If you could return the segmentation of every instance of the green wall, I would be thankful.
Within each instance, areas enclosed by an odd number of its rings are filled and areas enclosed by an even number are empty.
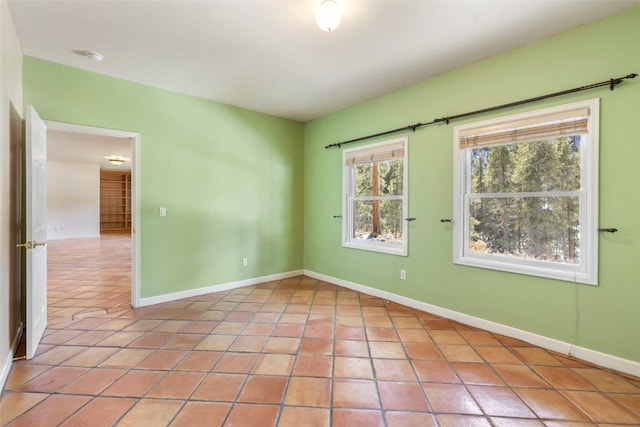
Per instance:
[[[25,56],[23,66],[25,105],[33,104],[43,119],[137,132],[141,135],[140,161],[141,217],[141,297],[147,297],[301,269],[303,248],[303,127],[300,123],[76,69]],[[159,206],[167,207],[167,216],[162,218],[157,215]],[[249,265],[242,268],[242,257],[248,257]]]
[[[640,71],[640,7],[630,11],[442,75],[308,123],[305,127],[305,269],[372,287],[624,358],[640,362],[640,334],[636,334],[640,319],[640,220],[640,179],[636,176],[640,159],[640,78],[625,82],[612,92],[604,88],[473,118],[457,124],[597,97],[601,97],[600,172],[600,226],[620,229],[617,234],[601,234],[599,244],[599,287],[456,265],[452,264],[452,227],[438,220],[452,217],[453,169],[453,125],[434,125],[409,134],[409,213],[418,220],[409,223],[409,257],[401,257],[341,247],[341,221],[332,217],[341,213],[341,148],[324,149],[325,145],[411,124],[553,92]],[[407,281],[399,280],[399,269],[407,270]]]

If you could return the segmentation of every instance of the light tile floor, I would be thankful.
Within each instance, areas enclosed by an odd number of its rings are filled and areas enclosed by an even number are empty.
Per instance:
[[[640,425],[640,381],[517,341],[303,276],[136,309],[129,309],[129,239],[125,236],[105,236],[101,239],[50,243],[50,325],[34,359],[13,364],[0,404],[0,422],[10,426],[199,426],[419,426],[566,427]]]

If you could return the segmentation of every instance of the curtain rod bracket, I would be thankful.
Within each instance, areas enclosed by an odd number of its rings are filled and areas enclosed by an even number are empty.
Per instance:
[[[619,230],[616,228],[598,228],[597,231],[600,232],[616,233]]]
[[[610,78],[610,91],[613,91],[615,87],[615,85],[621,83],[622,80],[618,79],[617,80],[612,78],[611,80]]]
[[[620,84],[621,83],[626,79],[633,79],[637,77],[639,75],[636,73],[631,73],[626,76],[618,78],[611,78],[609,84],[610,90],[613,91],[616,85]]]

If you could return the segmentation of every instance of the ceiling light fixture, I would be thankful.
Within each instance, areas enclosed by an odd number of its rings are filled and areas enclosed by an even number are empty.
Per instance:
[[[110,163],[116,166],[118,166],[122,165],[125,161],[125,159],[117,156],[108,156],[110,157],[105,157]]]
[[[104,59],[104,55],[101,55],[103,54],[96,52],[88,51],[84,53],[87,58],[93,62],[100,62]]]
[[[324,31],[330,32],[336,29],[339,25],[341,21],[342,15],[341,4],[340,6],[339,0],[320,0],[316,14],[316,21],[320,29]]]

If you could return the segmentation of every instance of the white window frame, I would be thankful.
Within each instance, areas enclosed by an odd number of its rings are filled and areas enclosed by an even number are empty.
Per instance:
[[[365,250],[403,256],[407,256],[408,240],[408,228],[406,219],[408,215],[408,137],[402,137],[345,150],[344,149],[342,162],[343,168],[343,205],[342,214],[343,222],[342,243],[343,247]],[[354,165],[347,165],[347,158],[352,156],[371,155],[388,150],[388,146],[400,144],[403,146],[404,153],[402,158],[403,162],[403,194],[399,196],[379,196],[386,199],[393,198],[402,201],[402,243],[398,244],[368,240],[354,238],[354,213],[355,187],[355,180]]]
[[[593,285],[598,283],[598,192],[599,116],[599,98],[589,100],[467,124],[454,127],[454,191],[453,262],[456,264],[549,278]],[[469,250],[469,195],[471,187],[470,167],[471,157],[471,148],[460,148],[461,133],[469,133],[469,129],[492,126],[506,126],[506,122],[534,121],[542,116],[557,114],[586,107],[589,111],[586,143],[581,143],[581,186],[579,190],[580,224],[580,259],[578,264],[572,265],[536,260],[526,260],[498,255],[473,252]]]

